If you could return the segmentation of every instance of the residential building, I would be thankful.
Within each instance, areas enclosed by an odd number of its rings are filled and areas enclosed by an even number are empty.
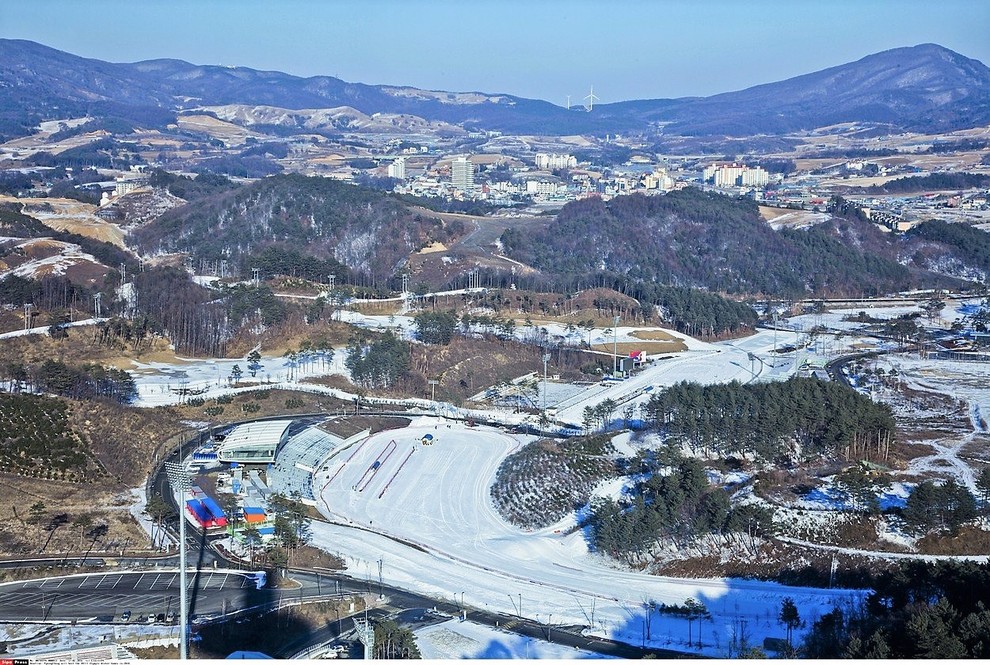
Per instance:
[[[405,173],[405,157],[398,157],[388,166],[387,171],[388,177],[404,180],[406,176]]]
[[[466,157],[461,156],[454,159],[451,165],[451,178],[452,184],[455,189],[468,194],[472,192],[474,188],[474,166],[470,160]]]
[[[704,181],[712,183],[717,187],[733,187],[737,186],[752,187],[765,187],[769,182],[769,173],[760,167],[751,168],[743,164],[734,163],[714,163],[704,169],[702,176]]]
[[[552,170],[570,168],[576,168],[577,164],[577,160],[574,156],[566,154],[559,155],[557,154],[537,153],[535,160],[535,164],[538,169],[548,170]]]

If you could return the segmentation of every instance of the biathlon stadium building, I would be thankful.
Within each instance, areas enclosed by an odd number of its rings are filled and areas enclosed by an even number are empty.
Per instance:
[[[217,451],[219,461],[253,464],[265,464],[273,462],[277,451],[288,439],[288,431],[293,421],[291,419],[254,422],[236,426],[224,438]]]

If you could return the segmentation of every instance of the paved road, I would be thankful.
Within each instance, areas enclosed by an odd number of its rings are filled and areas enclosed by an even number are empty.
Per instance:
[[[580,635],[582,627],[554,625],[549,627],[531,620],[481,610],[412,593],[386,585],[380,588],[377,583],[364,582],[340,576],[324,576],[322,584],[328,588],[336,578],[342,580],[342,588],[355,592],[385,593],[385,605],[369,613],[370,618],[388,616],[407,626],[415,628],[462,615],[461,610],[466,610],[469,621],[503,629],[510,632],[538,639],[550,639],[554,642],[596,653],[624,658],[641,658],[647,655],[663,658],[685,658],[691,655],[663,649],[646,649],[624,643]],[[288,644],[276,655],[285,658],[297,654],[309,647],[328,642],[339,636],[338,622],[334,621],[323,628],[310,634],[306,640]],[[351,619],[342,619],[339,627],[345,635],[354,627]],[[293,572],[293,579],[312,582],[312,573]]]
[[[132,613],[132,621],[140,615],[167,613],[178,610],[180,587],[178,570],[171,569],[145,572],[113,572],[63,576],[0,584],[0,620],[10,621],[65,620],[113,620],[129,609]],[[187,583],[191,598],[191,607],[194,614],[213,614],[275,600],[282,594],[276,590],[258,589],[253,576],[235,571],[216,570],[188,576]]]

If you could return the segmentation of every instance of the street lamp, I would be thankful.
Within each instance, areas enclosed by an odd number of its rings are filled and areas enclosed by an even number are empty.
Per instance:
[[[618,370],[617,341],[617,330],[620,320],[620,316],[615,316],[613,322],[613,377],[616,376]]]
[[[542,414],[544,423],[546,422],[547,396],[547,364],[551,357],[549,353],[547,353],[542,356],[544,373],[543,390],[543,397]]]
[[[170,485],[174,492],[180,492],[179,509],[179,523],[180,541],[179,545],[180,563],[180,619],[181,623],[180,634],[180,659],[184,660],[188,658],[187,650],[188,612],[186,575],[186,539],[184,510],[186,493],[191,487],[191,480],[188,474],[183,468],[181,462],[166,462],[165,466]]]

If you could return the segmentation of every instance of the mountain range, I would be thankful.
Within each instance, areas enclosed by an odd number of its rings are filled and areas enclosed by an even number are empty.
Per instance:
[[[195,108],[228,105],[268,106],[287,110],[349,108],[364,114],[400,114],[460,126],[469,130],[495,130],[508,133],[555,135],[641,131],[658,131],[678,135],[732,135],[778,134],[847,122],[878,124],[897,130],[940,132],[990,124],[990,67],[933,43],[894,49],[864,57],[857,61],[782,81],[702,98],[636,100],[596,106],[592,112],[560,107],[545,101],[500,94],[432,91],[407,87],[351,83],[329,76],[304,77],[240,67],[194,65],[180,60],[162,59],[130,63],[112,63],[80,57],[25,40],[0,39],[0,139],[26,135],[42,120],[84,116],[121,118],[139,126],[160,127],[174,120],[176,114]]]

